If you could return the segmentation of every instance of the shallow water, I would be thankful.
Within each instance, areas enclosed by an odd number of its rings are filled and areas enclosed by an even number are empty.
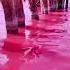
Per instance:
[[[23,33],[24,30],[25,32],[25,36],[21,35],[12,35],[8,34],[8,36],[5,42],[0,39],[1,40],[0,42],[0,46],[4,46],[3,47],[0,51],[0,70],[70,70],[70,13],[68,12],[52,12],[51,14],[51,12],[47,15],[42,15],[44,14],[39,15],[40,19],[39,21],[33,20],[28,21],[31,25],[26,26],[26,29],[24,29],[20,28],[19,33]],[[2,36],[1,33],[0,35]],[[0,17],[1,19],[1,15]]]

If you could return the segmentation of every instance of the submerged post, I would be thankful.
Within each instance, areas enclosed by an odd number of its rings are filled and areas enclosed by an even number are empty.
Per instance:
[[[14,1],[12,0],[1,0],[4,10],[6,22],[7,30],[8,33],[17,34],[18,32],[18,24],[16,20],[17,18],[16,17],[14,5]]]

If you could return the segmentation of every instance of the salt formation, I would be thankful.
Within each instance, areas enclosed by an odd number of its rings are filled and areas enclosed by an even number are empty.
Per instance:
[[[6,64],[9,60],[7,56],[8,55],[2,54],[0,52],[0,65],[2,65]]]

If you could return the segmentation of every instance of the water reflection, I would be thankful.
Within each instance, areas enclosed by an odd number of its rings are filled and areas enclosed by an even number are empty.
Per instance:
[[[1,64],[6,64],[7,63],[7,67],[8,69],[8,70],[12,69],[10,70],[24,70],[22,69],[29,70],[31,68],[33,70],[40,70],[38,69],[43,70],[44,68],[44,70],[48,69],[49,70],[57,70],[55,69],[62,70],[69,70],[70,68],[70,42],[69,44],[70,40],[70,23],[69,25],[70,20],[69,13],[68,14],[65,12],[66,13],[62,12],[57,12],[53,13],[49,13],[48,15],[40,15],[40,19],[39,21],[33,20],[35,21],[30,21],[31,25],[26,25],[25,32],[25,39],[21,45],[19,44],[19,47],[18,46],[17,44],[16,48],[15,47],[13,48],[17,50],[17,46],[18,48],[21,48],[22,45],[22,48],[20,52],[18,52],[12,51],[14,52],[4,50],[7,55],[8,53],[9,60],[6,55],[5,57],[4,54],[2,54],[0,55]],[[15,42],[16,41],[18,40],[13,41],[13,43],[11,44],[14,44],[6,47],[9,48],[7,47],[12,47],[14,46],[12,45],[16,45]],[[13,39],[11,37],[11,41],[10,39],[11,43]],[[32,65],[34,65],[34,69],[33,67]],[[37,68],[35,67],[38,66]],[[19,41],[17,42],[19,43]],[[7,62],[8,62],[9,62],[8,64]]]
[[[66,47],[67,50],[68,46],[65,46],[69,43],[68,42],[64,42],[65,40],[68,41],[68,39],[64,37],[69,35],[67,34],[69,33],[68,30],[68,25],[70,24],[67,24],[68,20],[68,17],[66,17],[67,15],[66,14],[68,13],[63,13],[63,15],[61,11],[60,13],[55,12],[55,13],[50,14],[52,15],[48,14],[48,17],[50,17],[45,19],[46,21],[46,22],[43,20],[40,20],[36,22],[35,26],[33,25],[28,28],[27,28],[30,32],[30,34],[28,35],[30,39],[28,40],[31,41],[32,41],[33,45],[35,45],[39,47],[39,46],[44,47],[53,51],[55,51],[59,52],[63,54],[63,50],[64,52]],[[43,19],[46,17],[47,16],[43,16]],[[53,24],[54,21],[55,24]]]
[[[25,30],[26,32],[25,32],[26,38],[27,40],[26,40],[26,46],[28,49],[24,52],[24,55],[22,55],[22,57],[21,57],[21,62],[23,59],[25,62],[35,61],[36,60],[37,61],[37,60],[40,60],[41,58],[44,58],[45,59],[45,61],[48,61],[48,63],[45,64],[49,64],[52,63],[51,66],[54,63],[54,68],[55,66],[58,68],[58,67],[60,67],[62,61],[62,64],[65,63],[65,65],[62,66],[65,66],[67,64],[69,65],[69,63],[70,61],[69,61],[69,58],[70,58],[70,52],[69,51],[70,51],[70,47],[69,46],[70,45],[69,42],[70,40],[69,36],[70,36],[70,33],[69,33],[69,22],[70,22],[69,20],[69,17],[68,14],[66,12],[62,14],[62,12],[59,13],[56,12],[51,14],[51,15],[49,13],[48,16],[49,18],[47,18],[45,19],[45,17],[47,17],[47,16],[40,16],[42,17],[39,21],[33,21],[33,22],[31,22],[33,24],[29,26],[26,26],[26,30]],[[44,20],[41,20],[42,18],[45,19],[45,21]],[[41,62],[44,62],[41,60]],[[57,63],[57,66],[56,66]],[[38,59],[38,58],[40,58]],[[47,60],[47,59],[49,59]],[[53,60],[53,59],[55,59]],[[52,15],[52,16],[51,16]],[[50,16],[51,16],[51,17]],[[55,18],[56,17],[56,18]],[[47,58],[47,59],[46,58]],[[49,60],[49,61],[48,61]],[[67,61],[68,60],[68,61]],[[69,62],[68,61],[69,61]],[[60,64],[60,65],[59,64]],[[52,70],[52,69],[51,70]]]

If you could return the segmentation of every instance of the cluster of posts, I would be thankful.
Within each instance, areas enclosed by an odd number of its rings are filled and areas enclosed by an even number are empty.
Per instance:
[[[23,5],[25,3],[22,3],[28,0],[26,0],[1,0],[1,4],[2,3],[5,15],[6,23],[7,27],[7,31],[9,32],[16,33],[18,32],[18,27],[25,27],[25,17]],[[48,14],[49,11],[52,12],[64,10],[67,11],[68,9],[68,0],[29,0],[28,1],[29,3],[29,8],[32,14],[31,17],[32,15],[32,19],[40,20],[39,19],[38,10],[38,6],[40,9],[42,14]]]

